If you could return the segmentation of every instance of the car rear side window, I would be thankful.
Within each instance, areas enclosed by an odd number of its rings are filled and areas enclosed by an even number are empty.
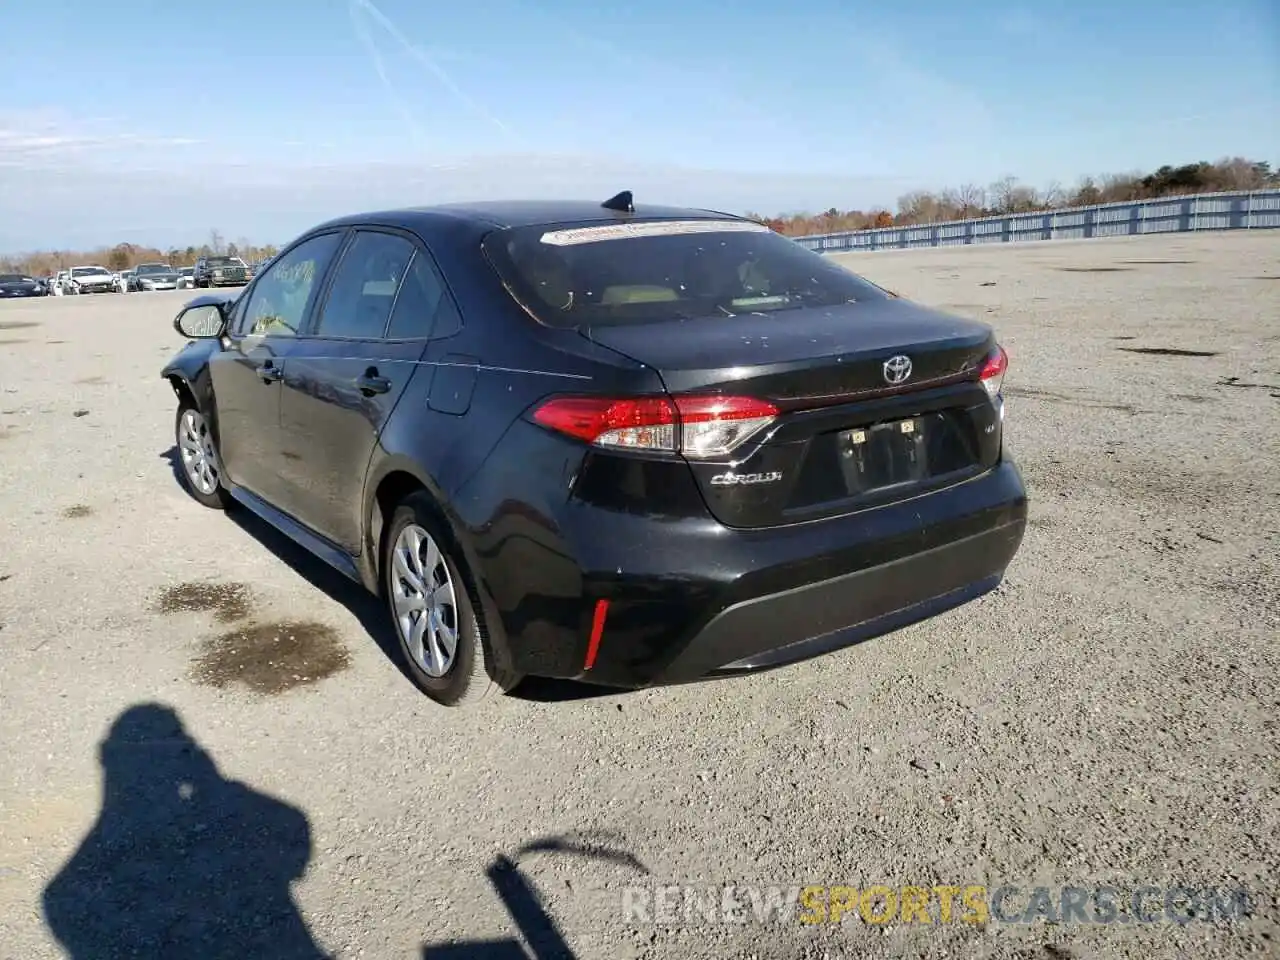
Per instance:
[[[444,294],[443,284],[430,260],[420,252],[414,257],[401,288],[387,332],[387,339],[425,339],[433,336],[433,327],[443,300],[447,300]]]
[[[347,248],[337,266],[332,284],[320,315],[315,333],[320,337],[352,339],[380,339],[383,335],[415,250],[411,241],[397,235],[371,231],[361,231]]]
[[[237,329],[245,335],[258,336],[295,337],[304,321],[318,281],[323,275],[339,244],[341,233],[327,233],[312,237],[295,246],[272,264],[271,268],[262,274],[250,289],[242,322]]]
[[[669,319],[768,313],[885,298],[888,293],[826,258],[761,225],[745,220],[694,219],[535,226],[494,231],[483,240],[487,256],[509,289],[543,322],[555,326],[620,324]]]

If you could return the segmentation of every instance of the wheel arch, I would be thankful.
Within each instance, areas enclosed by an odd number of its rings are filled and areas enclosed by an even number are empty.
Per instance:
[[[218,430],[216,405],[209,370],[209,359],[222,348],[218,341],[194,341],[186,346],[163,367],[160,374],[170,385],[179,401],[190,400],[209,423],[216,439]]]
[[[198,409],[203,414],[204,410],[190,383],[183,374],[175,371],[166,371],[165,376],[180,403],[190,403]]]
[[[487,583],[484,570],[465,525],[447,506],[447,500],[438,484],[413,461],[395,456],[386,459],[366,483],[364,538],[366,565],[375,582],[371,586],[380,596],[384,593],[382,565],[389,520],[396,507],[410,495],[421,492],[426,494],[442,532],[451,539],[450,545],[465,562],[464,579],[472,604],[492,647],[491,651],[500,669],[511,669],[511,659],[502,619]]]

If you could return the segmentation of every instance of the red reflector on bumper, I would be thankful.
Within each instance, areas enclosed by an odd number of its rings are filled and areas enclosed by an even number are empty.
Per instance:
[[[610,601],[606,599],[598,599],[595,605],[589,642],[583,668],[585,670],[590,670],[595,662],[604,627]]]

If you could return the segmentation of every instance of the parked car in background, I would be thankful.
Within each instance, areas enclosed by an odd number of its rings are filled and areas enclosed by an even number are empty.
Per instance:
[[[141,292],[177,289],[180,276],[177,270],[165,263],[145,263],[137,266],[133,272],[131,283],[132,289]]]
[[[116,292],[123,293],[127,293],[131,291],[131,280],[134,270],[131,268],[120,271],[114,276]]]
[[[106,293],[115,291],[115,279],[112,273],[104,267],[98,265],[72,266],[69,275],[69,282],[77,293]]]
[[[227,286],[242,286],[248,282],[248,268],[240,258],[228,256],[211,256],[199,258],[194,266],[193,275],[193,283],[195,287],[209,288]]]
[[[489,203],[355,215],[321,224],[295,240],[238,296],[197,296],[175,318],[175,328],[193,340],[161,370],[176,394],[175,438],[185,484],[200,504],[247,508],[383,599],[415,683],[442,705],[467,703],[533,674],[631,688],[747,674],[823,655],[953,609],[996,588],[1022,543],[1028,503],[1020,473],[1003,444],[1005,354],[991,326],[909,302],[751,220],[700,210],[637,207],[624,193],[604,203]]]
[[[37,297],[45,296],[48,292],[41,281],[28,275],[11,273],[7,274],[0,273],[0,298],[14,298]]]
[[[73,295],[78,292],[74,284],[72,283],[70,270],[62,270],[57,273],[55,277],[51,293],[58,296]]]
[[[178,276],[177,289],[189,289],[194,287],[194,281],[193,277],[194,271],[194,267],[184,267],[177,270]]]

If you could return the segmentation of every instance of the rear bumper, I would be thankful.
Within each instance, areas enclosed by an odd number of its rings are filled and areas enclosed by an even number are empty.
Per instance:
[[[765,670],[816,657],[876,637],[950,610],[996,588],[1020,544],[1025,524],[1013,521],[969,537],[874,567],[780,593],[762,596],[730,606],[717,614],[655,679],[659,683],[672,683]]]
[[[554,600],[529,582],[519,607],[503,618],[514,667],[530,675],[562,677],[627,688],[673,684],[764,670],[822,655],[887,633],[957,607],[995,588],[1021,545],[1027,514],[1026,492],[1017,466],[1008,458],[992,471],[956,486],[839,519],[764,530],[732,530],[703,518],[666,522],[589,508],[561,518],[562,548]],[[569,591],[569,562],[579,570],[578,589]],[[593,627],[603,606],[603,624],[591,654]],[[536,564],[550,574],[554,563],[549,555]]]

